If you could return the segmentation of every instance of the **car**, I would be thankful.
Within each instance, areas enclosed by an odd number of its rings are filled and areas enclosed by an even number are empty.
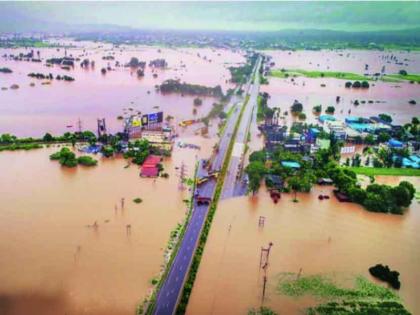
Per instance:
[[[197,205],[209,205],[211,201],[211,198],[209,197],[201,196],[197,196],[196,199]]]

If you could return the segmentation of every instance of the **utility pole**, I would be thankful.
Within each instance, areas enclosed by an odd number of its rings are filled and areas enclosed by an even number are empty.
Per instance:
[[[259,221],[258,223],[259,227],[264,227],[265,221],[265,216],[261,216],[259,217]]]
[[[261,303],[265,302],[264,301],[266,289],[267,280],[267,271],[269,264],[269,256],[271,248],[273,245],[272,241],[271,243],[270,241],[267,248],[261,247],[260,260],[260,268],[262,268],[264,272],[263,279],[262,295],[262,299]]]
[[[81,133],[82,133],[82,122],[80,118],[78,120],[78,132]]]

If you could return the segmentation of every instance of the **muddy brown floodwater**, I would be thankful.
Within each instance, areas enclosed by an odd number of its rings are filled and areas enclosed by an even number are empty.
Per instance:
[[[0,90],[0,133],[12,133],[18,136],[40,136],[48,132],[55,134],[61,134],[66,131],[76,131],[78,118],[82,120],[84,129],[96,130],[96,118],[106,118],[109,131],[114,132],[121,131],[122,122],[116,119],[130,108],[146,113],[162,110],[168,115],[174,116],[177,121],[203,117],[208,113],[216,99],[208,97],[203,99],[203,105],[197,107],[197,114],[193,116],[193,96],[174,94],[165,95],[155,92],[155,86],[167,79],[179,79],[183,82],[214,87],[220,84],[225,92],[232,86],[228,81],[230,77],[228,67],[243,62],[244,58],[241,54],[223,49],[214,49],[204,48],[200,49],[184,48],[175,49],[152,47],[134,47],[124,46],[117,48],[103,44],[87,43],[76,43],[82,47],[67,48],[67,55],[96,61],[94,69],[84,69],[80,67],[80,61],[76,62],[74,69],[67,71],[56,67],[45,67],[45,60],[51,57],[64,57],[64,49],[47,48],[39,50],[44,62],[38,63],[11,60],[3,55],[28,53],[31,49],[0,49],[0,62],[2,66],[12,69],[13,73],[9,74],[0,73],[0,87],[9,87],[13,84],[18,84],[21,88],[14,90]],[[123,65],[129,62],[131,57],[136,57],[141,61],[149,61],[158,58],[164,58],[168,63],[168,70],[153,70],[147,65],[144,78],[137,78],[135,71],[122,67],[114,67],[117,60]],[[42,85],[43,80],[32,79],[26,75],[31,72],[58,75],[66,74],[75,78],[73,82],[54,81],[49,85]],[[100,70],[109,64],[113,70],[102,75]],[[115,60],[103,60],[101,57],[113,55]],[[154,72],[159,75],[156,79],[152,76]],[[30,87],[31,82],[35,83],[35,87]]]
[[[311,194],[298,194],[298,203],[292,202],[292,195],[284,193],[278,204],[274,204],[263,188],[256,197],[242,197],[220,202],[206,246],[187,311],[187,314],[245,314],[249,308],[261,306],[262,282],[262,274],[259,268],[260,248],[273,242],[269,260],[267,293],[264,305],[271,307],[280,314],[301,314],[302,310],[315,302],[309,297],[295,299],[277,294],[276,289],[280,272],[298,272],[301,267],[304,274],[325,273],[334,273],[348,276],[361,274],[369,277],[368,268],[378,263],[387,264],[401,273],[402,288],[399,292],[405,304],[414,315],[420,312],[418,293],[420,289],[420,236],[418,232],[420,225],[420,207],[415,200],[404,216],[369,213],[356,204],[340,203],[334,198],[321,202],[317,198],[319,192],[331,194],[329,188],[316,187]],[[377,181],[397,185],[401,178],[383,177]],[[265,227],[258,227],[259,216],[265,216]],[[420,185],[420,178],[409,178],[418,189]]]
[[[55,315],[59,314],[118,315],[134,314],[136,305],[142,301],[151,288],[150,280],[157,275],[164,260],[163,251],[169,238],[170,231],[184,218],[186,207],[183,200],[189,196],[188,191],[180,192],[178,186],[177,168],[183,161],[187,166],[188,174],[192,174],[196,158],[208,156],[214,141],[202,138],[192,137],[181,140],[202,145],[201,150],[175,148],[173,157],[164,162],[165,169],[170,175],[169,179],[142,179],[135,164],[125,169],[126,161],[120,158],[106,160],[102,159],[97,167],[91,168],[62,169],[57,162],[48,160],[48,156],[58,148],[42,149],[26,152],[1,152],[0,157],[1,172],[0,183],[0,315]],[[137,197],[143,198],[142,204],[135,204],[132,200]],[[125,208],[121,209],[120,200],[125,197]],[[126,231],[127,224],[131,224],[131,234]],[[89,227],[95,223],[99,224],[97,228]]]
[[[379,81],[370,83],[370,89],[345,89],[345,80],[329,78],[309,78],[301,77],[285,79],[270,77],[268,85],[262,85],[261,90],[269,93],[271,97],[267,103],[272,107],[280,107],[282,113],[289,110],[295,99],[303,104],[304,111],[307,117],[307,122],[312,123],[316,122],[317,118],[312,112],[313,106],[321,104],[323,113],[328,106],[335,106],[335,116],[341,120],[350,114],[354,116],[368,117],[384,113],[390,114],[395,123],[404,124],[410,121],[412,117],[420,115],[419,105],[410,105],[408,101],[413,100],[420,102],[420,85],[407,82],[392,83]],[[343,71],[359,74],[380,72],[384,65],[388,74],[395,73],[402,69],[406,69],[410,73],[420,73],[420,53],[360,51],[299,51],[295,52],[279,51],[268,51],[267,54],[273,57],[276,69],[294,69],[324,71]],[[394,54],[399,60],[404,61],[404,65],[389,64],[381,57]],[[288,125],[297,120],[290,115],[284,120]],[[365,64],[369,64],[369,71],[364,71]],[[357,106],[353,104],[356,99],[361,104]],[[336,102],[336,96],[340,96],[340,103]],[[325,83],[325,87],[320,86]]]

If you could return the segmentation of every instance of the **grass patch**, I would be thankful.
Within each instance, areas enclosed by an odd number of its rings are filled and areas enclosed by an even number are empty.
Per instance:
[[[317,275],[304,276],[297,279],[291,275],[287,279],[280,282],[279,289],[280,293],[290,296],[298,297],[306,295],[310,295],[321,298],[374,298],[388,300],[399,300],[399,297],[394,292],[389,289],[373,283],[361,276],[358,276],[355,281],[355,288],[343,288],[338,286],[327,276],[317,274]]]
[[[381,175],[388,176],[420,176],[420,169],[404,168],[384,168],[364,167],[346,167],[346,169],[348,169],[356,173],[357,174],[369,176]]]
[[[384,77],[392,79],[402,80],[411,81],[418,83],[420,83],[420,74],[409,74],[405,75],[397,74],[391,74],[384,76]]]
[[[270,76],[281,78],[297,77],[301,76],[309,78],[331,78],[347,80],[354,81],[369,81],[374,79],[370,76],[366,76],[359,74],[346,72],[324,71],[312,71],[297,69],[275,69],[270,72]],[[409,74],[405,75],[397,74],[389,74],[381,77],[380,80],[385,82],[396,83],[406,81],[411,81],[416,83],[420,83],[420,74]]]
[[[354,281],[354,286],[350,288],[338,286],[329,276],[317,274],[313,275],[299,277],[295,274],[291,273],[284,273],[282,278],[279,283],[278,290],[281,294],[294,297],[301,297],[306,295],[310,295],[318,298],[324,302],[317,306],[308,308],[305,313],[309,315],[328,315],[337,314],[341,315],[354,314],[391,315],[409,315],[410,313],[404,308],[398,295],[391,289],[373,283],[361,276],[357,276]]]
[[[270,75],[275,77],[286,78],[292,76],[303,76],[309,78],[332,78],[348,80],[357,80],[361,81],[366,80],[372,80],[372,78],[362,75],[353,73],[345,72],[323,71],[311,71],[296,69],[287,70],[283,69],[279,70],[278,69],[270,72]]]
[[[26,150],[39,149],[43,147],[41,144],[35,143],[14,143],[12,144],[4,145],[0,145],[0,152],[3,151],[7,151]]]

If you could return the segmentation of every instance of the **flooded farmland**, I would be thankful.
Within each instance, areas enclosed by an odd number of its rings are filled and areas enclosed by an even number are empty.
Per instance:
[[[29,152],[1,152],[0,157],[1,168],[0,187],[1,199],[0,210],[0,314],[12,315],[30,314],[37,315],[61,314],[118,315],[133,314],[137,305],[142,301],[152,287],[151,280],[159,274],[170,232],[184,218],[187,208],[183,200],[189,197],[188,190],[178,191],[178,168],[184,161],[189,177],[193,173],[195,160],[209,154],[213,141],[196,137],[181,139],[201,146],[201,151],[175,148],[172,157],[164,162],[165,171],[169,173],[169,179],[144,179],[139,177],[139,168],[133,164],[128,168],[123,168],[127,163],[123,158],[101,159],[98,166],[94,168],[65,169],[47,158],[57,148],[41,149]],[[144,201],[138,205],[132,201],[139,196]],[[125,206],[121,209],[121,198],[125,198]],[[96,221],[98,228],[92,227]],[[127,232],[127,225],[131,226]]]
[[[341,275],[347,278],[359,274],[369,277],[368,268],[378,263],[388,264],[399,271],[402,285],[399,293],[408,309],[414,314],[420,313],[420,304],[418,298],[420,271],[417,266],[420,259],[420,238],[418,232],[420,224],[420,206],[415,200],[404,216],[371,213],[356,204],[338,202],[335,198],[325,201],[319,201],[317,197],[319,193],[331,193],[329,188],[315,187],[310,194],[298,194],[298,203],[292,202],[293,194],[284,194],[278,204],[274,204],[263,187],[257,197],[243,197],[220,202],[216,213],[186,314],[245,314],[251,307],[260,307],[262,297],[263,271],[259,268],[260,248],[273,242],[269,260],[267,290],[264,304],[280,314],[301,314],[306,307],[316,304],[316,300],[309,296],[297,299],[280,295],[277,290],[280,275],[285,272],[301,273],[307,275],[320,273]],[[418,188],[420,183],[418,178],[399,178],[386,176],[378,178],[378,182],[396,185],[401,180],[409,180]],[[260,215],[265,217],[264,227],[259,227],[258,223]]]
[[[400,124],[408,123],[412,117],[420,114],[418,106],[408,104],[410,100],[420,101],[420,91],[419,84],[406,82],[393,82],[371,81],[369,89],[351,89],[345,88],[345,80],[329,78],[311,78],[301,77],[284,79],[272,77],[268,85],[261,85],[261,91],[269,93],[271,97],[268,102],[270,107],[280,107],[282,113],[289,110],[295,99],[303,104],[303,110],[307,117],[307,122],[312,123],[316,122],[317,117],[312,112],[312,108],[317,105],[322,105],[323,111],[329,106],[335,106],[335,116],[341,120],[350,115],[355,116],[368,117],[384,113],[390,114],[394,122]],[[268,55],[272,56],[276,69],[298,69],[320,71],[341,71],[359,74],[380,72],[383,65],[388,73],[397,73],[403,68],[412,73],[420,72],[420,54],[416,52],[412,53],[364,51],[319,51],[315,52],[307,51],[285,52],[287,51],[276,52],[268,51]],[[407,60],[403,65],[389,64],[382,57],[388,55],[395,55],[400,60]],[[289,125],[298,119],[288,115],[285,121]],[[369,64],[369,71],[365,71],[365,64]],[[336,101],[336,96],[340,96],[340,102]],[[353,104],[357,100],[359,105]]]
[[[193,114],[193,96],[175,94],[163,95],[155,91],[155,87],[167,79],[179,79],[183,82],[213,87],[220,84],[224,92],[232,86],[228,81],[230,76],[227,67],[244,62],[244,58],[241,54],[222,49],[159,48],[155,47],[127,47],[113,48],[109,45],[89,43],[77,43],[80,47],[66,49],[62,48],[39,48],[41,58],[63,57],[66,51],[67,56],[95,61],[95,68],[80,68],[80,61],[76,63],[74,69],[64,70],[59,67],[45,67],[44,62],[38,63],[11,60],[3,55],[28,53],[31,49],[0,49],[0,61],[2,66],[10,68],[13,72],[9,74],[0,73],[0,87],[9,87],[14,84],[19,85],[19,89],[0,90],[0,133],[10,133],[20,136],[41,136],[46,132],[61,134],[66,131],[76,131],[78,118],[82,120],[83,128],[96,130],[96,118],[106,118],[109,132],[121,131],[122,123],[116,117],[130,111],[140,111],[144,113],[160,110],[174,117],[176,121],[203,117],[208,113],[216,99],[208,97],[203,99],[203,104],[197,108],[197,115]],[[164,58],[168,64],[168,69],[153,69],[147,66],[144,77],[138,78],[135,72],[126,67],[115,67],[116,60],[122,65],[129,63],[131,56],[148,63],[156,58]],[[55,81],[47,85],[42,85],[43,81],[27,77],[30,72],[58,75],[68,75],[75,78],[74,82]],[[112,70],[103,75],[101,73],[101,68],[110,66]],[[108,56],[112,56],[113,60],[102,60]],[[71,41],[66,44],[76,44]],[[31,87],[31,82],[36,85]]]
[[[180,130],[180,140],[201,145],[200,151],[175,147],[172,157],[165,160],[164,167],[170,179],[140,179],[138,169],[133,165],[125,170],[126,161],[122,158],[101,159],[97,168],[64,169],[47,157],[58,148],[41,149],[28,152],[1,152],[0,203],[0,311],[6,310],[8,315],[19,315],[29,312],[35,315],[65,314],[110,315],[133,314],[136,306],[150,291],[152,279],[160,272],[170,231],[185,217],[187,192],[178,191],[177,167],[184,161],[191,176],[196,158],[208,158],[217,138],[212,127],[210,137],[187,137],[191,128],[185,132]],[[304,307],[314,303],[312,299],[294,300],[275,293],[278,274],[286,271],[309,273],[325,272],[368,275],[367,268],[376,263],[385,263],[400,271],[403,285],[400,292],[409,310],[414,313],[420,311],[420,306],[415,297],[419,287],[420,238],[416,232],[420,226],[419,206],[415,203],[404,217],[368,213],[355,204],[339,204],[333,199],[321,203],[316,197],[321,187],[309,195],[299,195],[300,203],[292,203],[288,194],[275,206],[263,191],[255,198],[244,197],[220,202],[188,308],[188,314],[244,314],[249,308],[258,306],[261,299],[261,276],[258,266],[260,248],[272,241],[274,245],[270,261],[268,292],[264,303],[283,314],[299,314]],[[202,117],[209,112],[215,99],[205,97],[195,116],[192,111],[194,96],[164,95],[155,91],[155,86],[167,79],[179,78],[183,82],[212,86],[221,85],[223,92],[232,87],[228,67],[245,61],[243,54],[224,49],[194,48],[122,47],[93,43],[71,43],[77,46],[66,50],[66,54],[95,61],[95,69],[81,69],[77,63],[74,69],[68,71],[38,63],[16,61],[1,57],[1,64],[12,69],[13,74],[0,74],[0,88],[18,84],[20,89],[0,90],[0,133],[38,137],[48,132],[55,134],[77,130],[77,120],[82,119],[83,128],[95,131],[97,118],[106,118],[109,132],[122,131],[122,122],[116,117],[135,110],[146,113],[158,110],[175,117],[173,125],[182,120]],[[311,79],[300,77],[294,80],[271,78],[269,85],[262,85],[261,90],[270,93],[269,105],[288,111],[295,98],[303,103],[308,123],[317,119],[311,112],[313,105],[336,106],[335,116],[342,118],[351,111],[352,115],[368,116],[389,112],[397,123],[404,123],[420,113],[416,106],[408,104],[409,99],[420,100],[419,84],[375,82],[369,90],[354,91],[344,88],[345,80],[327,79]],[[347,52],[351,62],[344,62],[337,52],[270,52],[278,67],[363,73],[364,63],[370,63],[375,70],[381,66],[379,52]],[[156,58],[165,58],[170,66],[164,70],[152,70],[147,67],[144,78],[139,78],[128,68],[114,66],[115,61],[125,64],[132,56],[148,62]],[[67,74],[75,78],[74,82],[55,81],[47,85],[26,75],[31,72]],[[251,151],[261,148],[263,141],[255,124],[251,128]],[[63,57],[65,48],[41,48],[41,58]],[[420,69],[418,54],[401,54],[414,73]],[[29,52],[22,49],[0,49],[0,56]],[[258,216],[266,216],[265,228],[258,228]],[[352,104],[355,99],[367,101],[357,107]],[[108,66],[112,69],[102,76],[100,69]],[[390,65],[388,70],[398,73],[399,67]],[[138,197],[144,199],[140,205],[131,201]],[[387,177],[382,180],[399,182],[398,178]],[[121,198],[125,198],[125,208],[120,207]],[[115,58],[111,61],[101,59],[110,55]],[[336,104],[336,95],[342,96],[340,103]],[[415,186],[420,187],[419,179],[414,179]],[[289,125],[293,121],[290,115],[286,121]],[[92,229],[94,221],[100,226]]]

